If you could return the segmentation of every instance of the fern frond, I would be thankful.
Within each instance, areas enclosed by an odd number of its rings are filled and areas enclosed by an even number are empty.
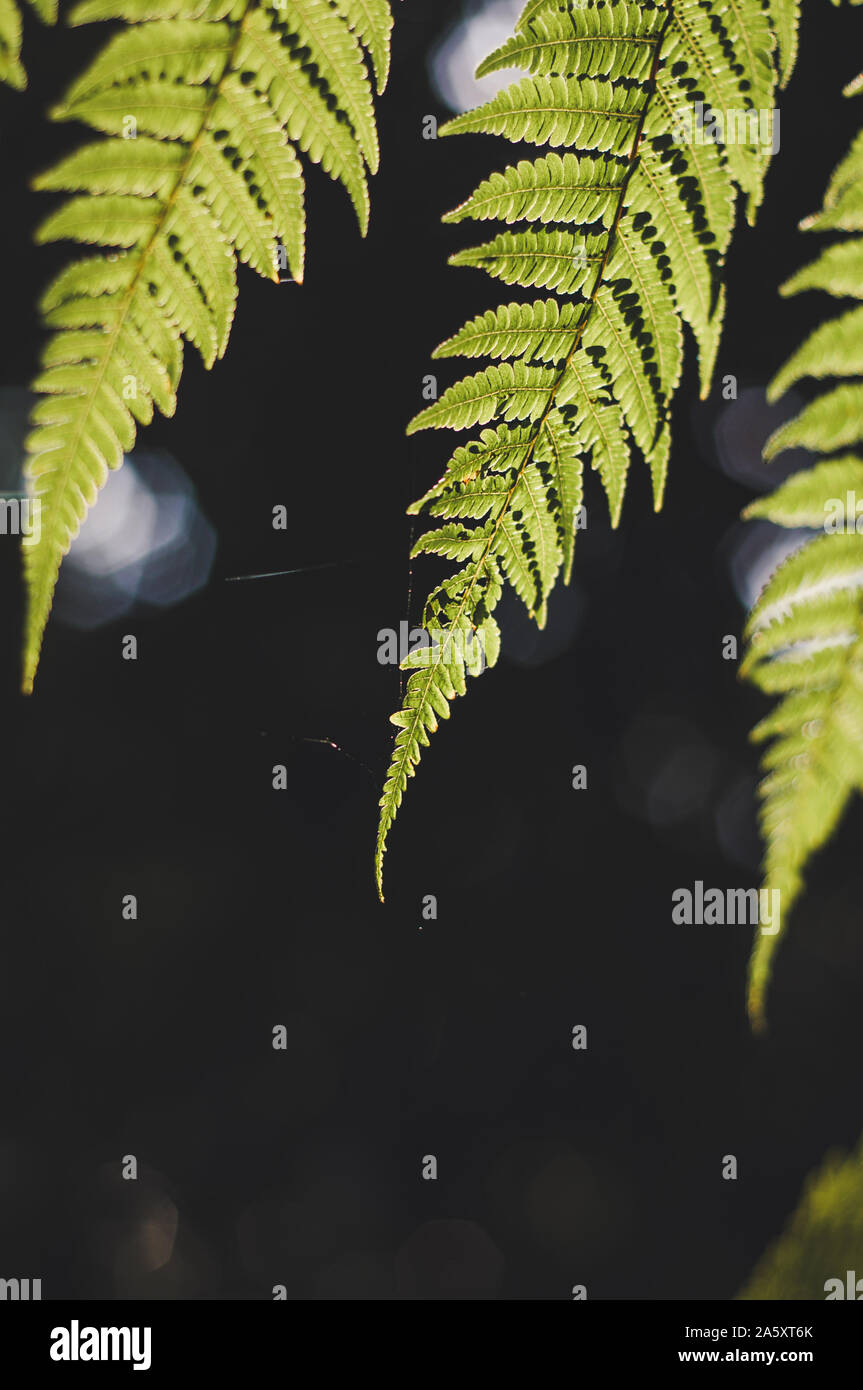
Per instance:
[[[302,153],[345,186],[364,234],[369,220],[366,169],[376,170],[379,156],[370,80],[363,49],[370,53],[380,89],[386,80],[392,17],[386,0],[297,0],[264,7],[247,0],[85,0],[72,11],[71,23],[120,18],[128,25],[107,43],[53,114],[57,120],[81,120],[107,137],[83,147],[34,181],[37,188],[74,194],[37,229],[38,241],[71,240],[106,249],[65,269],[47,290],[42,304],[46,326],[53,330],[34,389],[41,394],[28,444],[30,484],[41,503],[41,538],[25,552],[28,604],[24,658],[24,689],[32,687],[60,564],[106,477],[135,442],[136,425],[150,423],[154,410],[174,412],[185,341],[196,347],[208,368],[226,349],[235,307],[237,260],[274,282],[283,268],[302,281],[306,253]]]
[[[760,787],[762,832],[766,845],[764,875],[766,889],[779,891],[782,929],[803,886],[803,873],[811,856],[829,840],[852,794],[863,787],[863,524],[858,520],[857,495],[863,511],[863,458],[851,453],[828,459],[792,476],[771,494],[750,505],[744,514],[788,527],[808,527],[826,532],[792,554],[768,580],[747,619],[748,649],[740,671],[766,693],[781,695],[781,704],[752,731],[755,741],[771,741],[762,763],[766,776]],[[863,386],[840,379],[863,375],[863,307],[850,309],[818,327],[771,381],[768,394],[774,400],[803,377],[839,379],[840,384],[818,396],[770,438],[764,452],[767,459],[797,444],[820,453],[863,442]],[[817,287],[839,298],[863,299],[863,237],[856,236],[833,244],[781,288],[786,295]],[[834,219],[853,185],[863,148],[860,138],[834,175],[821,213],[804,224],[812,229],[857,228],[855,217]],[[749,1011],[755,1025],[761,1028],[774,954],[782,933],[758,933],[750,962]]]
[[[746,111],[774,105],[776,34],[781,33],[783,77],[791,70],[797,5],[777,0],[780,20],[773,29],[761,0],[589,0],[574,7],[565,0],[529,0],[510,39],[480,65],[479,75],[515,66],[529,74],[478,108],[442,126],[441,135],[485,133],[553,149],[492,174],[443,219],[450,223],[496,220],[509,228],[450,257],[452,265],[480,268],[508,285],[550,291],[551,297],[511,302],[472,318],[438,348],[436,357],[492,358],[493,364],[450,386],[410,424],[409,429],[486,427],[477,440],[456,450],[442,479],[411,509],[449,518],[450,526],[414,549],[460,559],[461,578],[443,606],[437,589],[425,609],[423,624],[447,620],[454,630],[493,631],[487,625],[501,582],[509,582],[539,624],[559,572],[569,578],[586,467],[599,474],[614,526],[619,522],[633,447],[649,468],[656,508],[662,503],[671,444],[669,410],[682,370],[684,321],[697,341],[703,394],[709,389],[723,318],[722,266],[732,229],[736,190],[746,196],[750,219],[759,203],[769,153]],[[466,665],[456,654],[445,671],[415,670],[409,678],[394,753],[381,803],[376,860],[378,887],[388,834],[429,734],[455,694],[464,694]],[[698,103],[728,117],[716,140],[706,134],[695,111]]]
[[[0,81],[22,91],[27,85],[27,75],[21,61],[22,31],[21,12],[16,0],[0,0]],[[57,21],[57,0],[30,0],[31,7],[43,23],[51,25]]]

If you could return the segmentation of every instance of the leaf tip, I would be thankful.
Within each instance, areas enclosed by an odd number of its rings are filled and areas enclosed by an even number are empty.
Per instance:
[[[29,650],[24,652],[21,685],[21,693],[28,696],[33,694],[35,681],[39,662],[39,652],[34,653]]]
[[[748,999],[747,1010],[751,1028],[754,1036],[764,1038],[767,1033],[767,1023],[762,990],[752,990]]]

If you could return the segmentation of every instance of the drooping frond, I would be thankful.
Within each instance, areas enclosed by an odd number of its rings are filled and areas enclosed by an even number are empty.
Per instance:
[[[27,86],[27,76],[21,61],[22,27],[21,13],[16,0],[0,0],[0,81],[20,90]],[[57,0],[29,0],[32,8],[44,24],[54,24],[57,16]]]
[[[863,455],[844,451],[863,444],[863,386],[857,378],[863,376],[863,307],[851,307],[817,328],[774,378],[767,393],[773,401],[803,377],[837,381],[773,434],[765,449],[766,459],[798,444],[821,454],[840,453],[796,474],[768,496],[750,505],[744,514],[787,527],[807,527],[823,532],[781,564],[760,593],[747,622],[748,650],[740,671],[767,693],[781,696],[780,704],[752,731],[755,741],[771,741],[763,760],[761,823],[765,844],[765,886],[780,893],[782,928],[803,885],[802,874],[809,859],[831,836],[853,791],[863,788]],[[832,243],[781,288],[785,296],[816,288],[841,299],[863,300],[863,235],[853,235]],[[863,232],[859,191],[863,162],[863,137],[859,138],[833,175],[821,212],[800,225],[806,229]],[[762,1025],[773,955],[782,933],[758,933],[750,965],[749,1008],[755,1025]]]
[[[703,395],[712,377],[725,303],[720,275],[734,220],[735,189],[745,195],[750,219],[758,205],[771,146],[777,34],[783,79],[793,63],[797,0],[776,0],[773,20],[759,0],[595,0],[528,0],[513,36],[479,66],[479,75],[517,66],[527,74],[478,109],[451,120],[440,134],[484,132],[545,149],[492,174],[443,219],[449,223],[496,222],[507,227],[451,257],[451,264],[485,269],[493,278],[534,293],[472,318],[438,349],[436,356],[492,360],[449,388],[408,429],[486,427],[475,441],[456,449],[441,480],[420,503],[449,524],[419,540],[415,553],[433,551],[461,568],[427,603],[422,627],[492,637],[479,669],[492,664],[499,645],[491,610],[507,580],[541,626],[557,576],[569,578],[585,470],[594,469],[606,493],[612,524],[618,525],[633,448],[648,464],[656,508],[662,504],[670,449],[670,404],[682,371],[684,322],[697,343]],[[381,805],[376,862],[379,892],[387,837],[429,735],[465,686],[464,645],[441,640],[439,657],[410,674]]]
[[[829,1154],[818,1170],[807,1179],[801,1199],[784,1232],[760,1260],[738,1296],[741,1301],[791,1300],[800,1301],[859,1299],[860,1277],[859,1251],[863,1242],[863,1145],[862,1141],[856,1151],[848,1155],[837,1153]]]
[[[25,553],[28,602],[24,659],[24,689],[31,689],[59,567],[97,491],[134,443],[137,424],[150,423],[154,408],[173,414],[185,340],[197,348],[208,368],[225,350],[234,314],[237,260],[277,283],[281,272],[303,281],[305,241],[303,154],[344,185],[365,234],[369,211],[366,172],[378,169],[378,143],[366,50],[381,90],[387,76],[391,14],[385,0],[279,0],[264,6],[245,0],[82,0],[70,13],[74,24],[100,19],[125,19],[128,26],[108,42],[54,113],[56,119],[84,121],[105,137],[83,147],[36,180],[37,188],[73,193],[38,229],[39,241],[72,240],[106,249],[68,266],[47,289],[42,304],[46,326],[53,330],[35,386],[40,395],[28,444],[30,484],[41,505],[41,537]]]

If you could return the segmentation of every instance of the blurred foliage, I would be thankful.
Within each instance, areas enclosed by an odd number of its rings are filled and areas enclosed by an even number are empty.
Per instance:
[[[863,1282],[863,1143],[862,1139],[856,1153],[846,1157],[837,1153],[829,1155],[821,1168],[807,1180],[802,1199],[782,1236],[763,1256],[738,1297],[743,1300],[812,1300],[848,1297],[847,1274],[854,1270],[853,1283],[859,1276]]]
[[[753,740],[770,743],[762,759],[761,826],[765,843],[764,888],[780,895],[783,929],[803,885],[803,873],[812,855],[831,838],[852,795],[863,786],[863,540],[856,497],[863,494],[863,457],[840,451],[863,443],[863,384],[857,379],[863,365],[863,308],[858,304],[821,324],[774,377],[767,394],[773,401],[803,378],[840,380],[772,434],[763,451],[768,461],[785,449],[799,447],[834,456],[796,474],[766,498],[749,506],[744,514],[787,527],[808,527],[823,533],[783,560],[760,593],[746,625],[748,649],[740,671],[767,694],[782,696],[778,705],[754,728]],[[834,243],[781,287],[784,296],[818,288],[839,300],[863,300],[863,237],[855,235]],[[863,131],[830,179],[822,210],[800,223],[805,231],[860,233],[863,204]],[[763,1026],[766,994],[779,933],[757,930],[749,981],[749,1010],[755,1027]]]

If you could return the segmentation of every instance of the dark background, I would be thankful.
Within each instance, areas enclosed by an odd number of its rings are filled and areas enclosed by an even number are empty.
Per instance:
[[[458,364],[429,364],[430,349],[471,315],[508,297],[482,275],[445,265],[472,233],[438,219],[512,151],[488,139],[423,142],[422,115],[448,116],[427,82],[426,55],[462,8],[439,0],[397,2],[393,77],[379,108],[383,158],[365,244],[343,192],[311,169],[307,282],[276,289],[245,272],[228,357],[208,375],[190,350],[174,420],[158,420],[143,438],[181,462],[219,539],[215,568],[204,592],[167,611],[145,610],[88,634],[51,622],[35,696],[17,696],[22,595],[14,540],[0,542],[0,673],[4,701],[0,1137],[0,1276],[41,1277],[47,1297],[269,1298],[277,1282],[293,1297],[566,1297],[577,1282],[594,1298],[731,1298],[794,1207],[803,1180],[831,1146],[851,1146],[863,1125],[859,1083],[859,1004],[863,996],[857,806],[816,864],[777,961],[767,1038],[753,1040],[744,1013],[748,929],[672,926],[670,893],[678,886],[757,883],[756,758],[746,733],[767,706],[721,657],[722,638],[743,625],[727,566],[750,491],[718,468],[717,426],[756,456],[773,416],[750,408],[739,430],[718,388],[725,373],[759,390],[830,304],[822,295],[779,301],[776,285],[815,252],[795,224],[815,207],[860,118],[839,89],[860,67],[860,16],[807,4],[799,63],[782,105],[782,139],[757,229],[739,228],[728,261],[729,312],[712,395],[699,405],[690,343],[665,512],[653,516],[644,466],[634,467],[620,530],[612,536],[596,489],[577,548],[575,588],[552,599],[550,628],[539,644],[509,604],[501,665],[471,688],[427,753],[390,840],[384,907],[376,901],[372,869],[376,803],[390,748],[400,675],[377,662],[377,632],[407,616],[410,528],[404,505],[440,475],[450,438],[403,436],[429,370],[448,385]],[[51,32],[26,19],[27,94],[1,91],[4,321],[0,384],[26,386],[41,343],[33,302],[70,248],[33,249],[32,229],[52,204],[26,181],[83,137],[43,116],[105,36],[106,26]],[[339,567],[236,585],[227,576],[335,562]],[[416,622],[431,571],[415,566],[412,619]],[[119,1179],[124,1154],[138,1157],[138,1184]],[[120,659],[125,632],[138,635],[139,660]],[[588,766],[588,791],[570,789],[574,763]],[[724,1154],[738,1156],[739,1181],[721,1180]],[[438,921],[422,923],[423,895],[437,895]],[[571,1050],[572,1026],[588,1026],[588,1051]],[[138,895],[138,922],[120,917],[125,893]],[[289,790],[272,791],[272,767],[287,765]],[[270,527],[277,503],[289,507],[288,532]],[[437,1156],[438,1181],[421,1180],[422,1157]],[[288,1050],[272,1050],[275,1024],[287,1026]]]

